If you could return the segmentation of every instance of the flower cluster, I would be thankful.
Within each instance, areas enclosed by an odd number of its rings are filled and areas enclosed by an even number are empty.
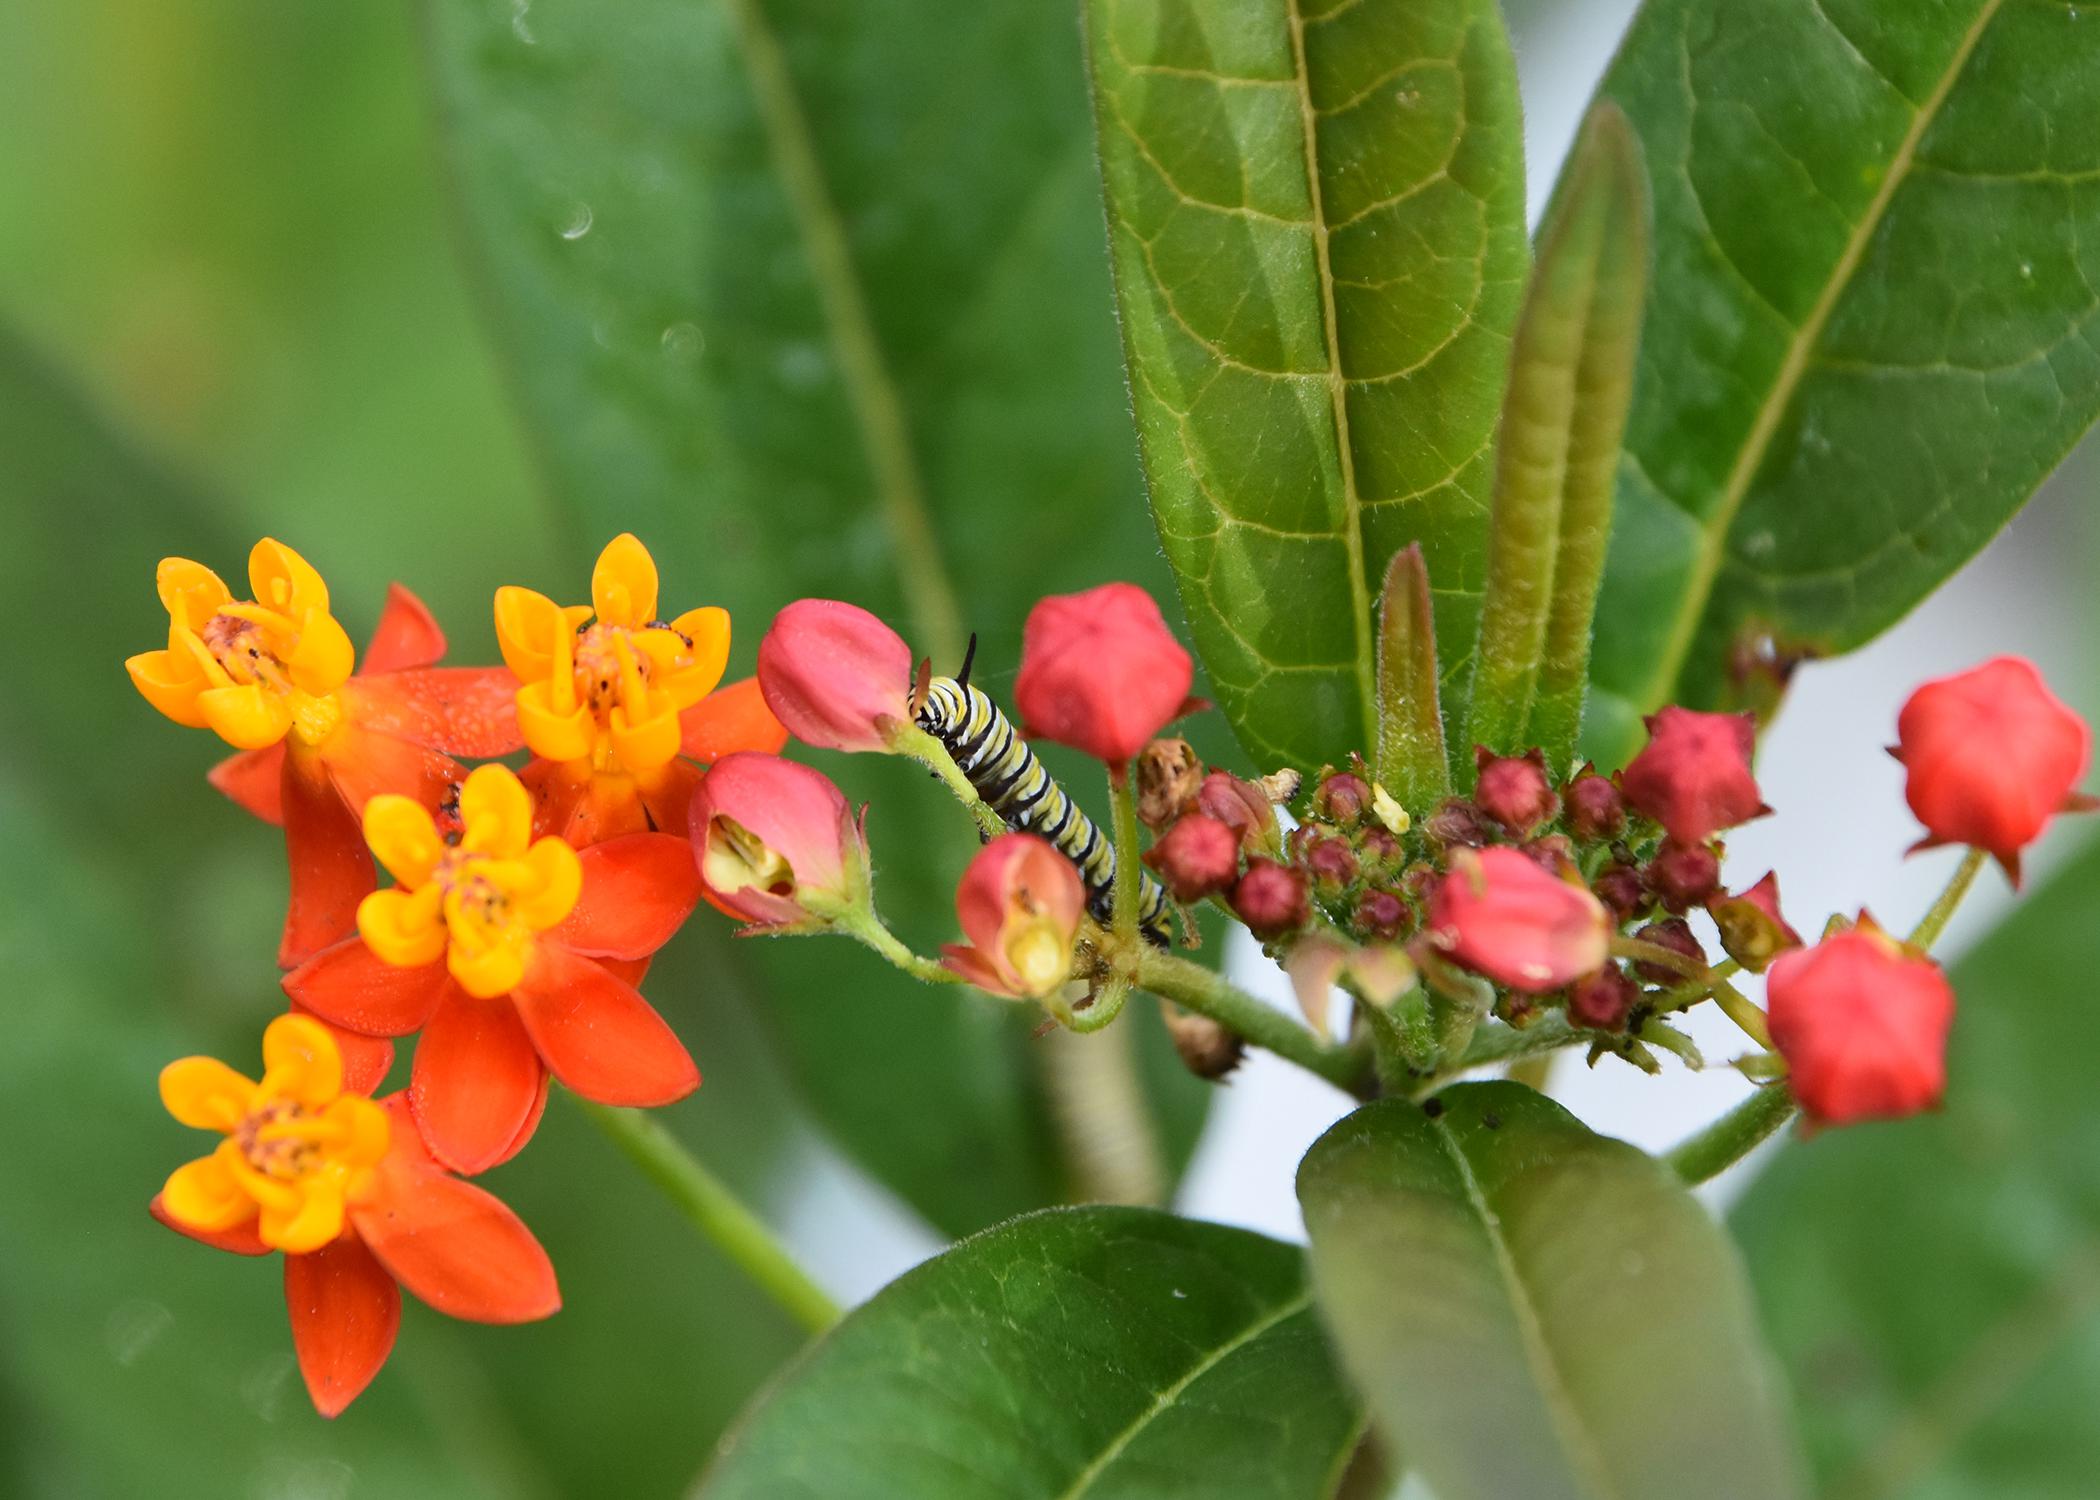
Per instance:
[[[319,573],[287,545],[266,539],[252,550],[247,601],[198,563],[170,558],[158,570],[169,644],[126,663],[145,700],[177,723],[213,730],[238,752],[211,772],[213,785],[285,834],[291,890],[278,961],[291,1010],[267,1027],[259,1082],[208,1058],[185,1058],[164,1070],[161,1096],[177,1121],[224,1137],[214,1153],[174,1172],[153,1206],[156,1217],[186,1235],[238,1253],[283,1252],[295,1347],[315,1406],[334,1416],[377,1374],[393,1343],[402,1285],[450,1315],[494,1323],[546,1317],[560,1305],[552,1268],[532,1235],[498,1201],[463,1180],[513,1157],[533,1137],[553,1078],[585,1098],[622,1106],[667,1104],[699,1085],[693,1058],[635,986],[701,897],[701,873],[685,831],[706,763],[781,748],[786,735],[750,681],[721,688],[730,624],[719,608],[659,619],[657,568],[640,541],[622,535],[599,556],[588,605],[563,607],[527,589],[499,589],[493,607],[504,667],[439,667],[446,640],[425,606],[397,584],[360,668]],[[393,1065],[396,1039],[417,1038],[407,1088],[375,1101]],[[493,759],[523,749],[533,756],[518,773]]]

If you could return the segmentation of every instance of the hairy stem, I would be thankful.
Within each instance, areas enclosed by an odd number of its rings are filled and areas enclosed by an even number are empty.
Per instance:
[[[928,983],[947,984],[963,983],[962,978],[939,963],[916,954],[891,932],[877,914],[865,909],[849,909],[840,912],[835,919],[837,927],[881,956],[899,970]]]
[[[1220,1022],[1251,1044],[1258,1045],[1352,1093],[1364,1095],[1370,1087],[1366,1055],[1358,1049],[1324,1044],[1308,1029],[1192,961],[1149,950],[1139,954],[1136,981],[1144,990]]]
[[[973,816],[982,835],[988,839],[1009,831],[1006,824],[997,811],[984,801],[941,742],[934,736],[912,724],[891,730],[889,743],[893,752],[907,756],[933,772]]]
[[[802,1270],[763,1222],[665,1128],[643,1111],[602,1105],[571,1095],[584,1115],[661,1190],[683,1217],[805,1329],[821,1333],[840,1318],[840,1307]]]
[[[1761,1086],[1716,1121],[1669,1152],[1664,1159],[1683,1182],[1691,1186],[1709,1180],[1736,1162],[1787,1123],[1795,1112],[1795,1103],[1784,1083]]]
[[[1966,854],[1945,888],[1908,937],[1908,944],[1919,949],[1928,949],[1935,943],[1971,888],[1987,857],[1986,851],[1972,847]]]
[[[1116,859],[1113,890],[1112,926],[1116,941],[1128,950],[1138,945],[1139,912],[1141,893],[1141,876],[1138,825],[1132,779],[1124,766],[1111,768],[1109,777],[1114,847]]]

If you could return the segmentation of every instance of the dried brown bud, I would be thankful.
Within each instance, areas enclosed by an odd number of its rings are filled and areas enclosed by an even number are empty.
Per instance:
[[[1235,1070],[1244,1057],[1245,1043],[1237,1034],[1213,1019],[1189,1012],[1163,1001],[1161,1013],[1176,1051],[1190,1072],[1209,1081],[1221,1080]]]
[[[1172,737],[1152,740],[1136,758],[1134,769],[1138,816],[1149,829],[1160,830],[1182,815],[1193,803],[1204,776],[1204,768],[1192,746],[1184,739]]]

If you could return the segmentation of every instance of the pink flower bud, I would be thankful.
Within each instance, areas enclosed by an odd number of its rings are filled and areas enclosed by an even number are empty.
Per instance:
[[[1612,781],[1586,766],[1567,786],[1563,792],[1568,826],[1574,837],[1585,842],[1601,841],[1617,838],[1625,828],[1625,813],[1623,797]]]
[[[1789,1065],[1789,1086],[1810,1118],[1823,1125],[1902,1117],[1937,1105],[1944,1086],[1946,1040],[1956,1006],[1952,990],[1936,963],[1903,947],[1863,916],[1859,925],[1810,947],[1783,954],[1771,965],[1767,988],[1770,1030],[1775,1045]]]
[[[1360,934],[1368,938],[1391,940],[1399,935],[1407,916],[1407,906],[1398,895],[1390,891],[1375,889],[1365,892],[1358,900],[1354,915],[1355,924]]]
[[[1802,939],[1781,914],[1776,874],[1768,873],[1758,883],[1738,894],[1717,896],[1707,904],[1719,930],[1723,946],[1730,956],[1750,972],[1762,972],[1778,953],[1801,946]]]
[[[958,919],[970,945],[945,945],[941,963],[973,984],[992,993],[1024,999],[1040,999],[1055,992],[1069,979],[1078,931],[1085,912],[1085,891],[1075,866],[1045,840],[1033,834],[1009,833],[990,840],[975,856],[959,884],[956,899]]]
[[[1268,859],[1256,858],[1236,883],[1229,898],[1233,910],[1256,937],[1266,940],[1284,935],[1303,926],[1309,918],[1308,883],[1303,872]]]
[[[1683,844],[1702,844],[1718,832],[1767,813],[1751,770],[1756,726],[1752,715],[1705,713],[1668,705],[1647,720],[1650,742],[1620,775],[1624,797]]]
[[[1646,868],[1646,884],[1670,912],[1681,914],[1694,906],[1703,904],[1719,888],[1720,860],[1706,844],[1687,844],[1671,839],[1664,842]]]
[[[1692,964],[1702,967],[1706,965],[1706,953],[1688,923],[1676,916],[1642,926],[1634,935],[1637,940],[1678,954]],[[1642,961],[1635,964],[1635,970],[1642,977],[1656,984],[1674,986],[1685,983],[1688,976],[1676,968],[1656,961]]]
[[[1639,986],[1616,965],[1608,964],[1595,973],[1577,980],[1569,991],[1566,1008],[1569,1024],[1594,1030],[1619,1031],[1625,1028],[1641,993]]]
[[[802,599],[779,611],[759,647],[757,676],[768,707],[798,740],[822,748],[853,752],[887,750],[891,728],[910,722],[914,666],[905,641],[874,615],[852,604],[826,599]]]
[[[1044,598],[1032,609],[1024,627],[1022,660],[1013,691],[1028,733],[1082,750],[1112,765],[1126,764],[1159,730],[1182,711],[1193,682],[1193,660],[1171,634],[1154,600],[1143,590],[1128,583],[1111,583],[1077,594]]]
[[[1360,777],[1348,772],[1329,772],[1319,783],[1313,795],[1313,807],[1320,816],[1345,827],[1359,821],[1373,798],[1369,785]]]
[[[1229,887],[1239,874],[1240,840],[1233,830],[1218,820],[1199,812],[1180,818],[1143,857],[1178,902],[1191,905]]]
[[[1133,766],[1139,820],[1150,829],[1159,830],[1172,823],[1190,808],[1204,779],[1203,763],[1187,740],[1178,738],[1161,738],[1148,743]]]
[[[1587,890],[1552,876],[1519,851],[1498,847],[1479,851],[1459,850],[1452,853],[1449,871],[1436,888],[1427,922],[1432,941],[1460,964],[1510,988],[1535,994],[1556,989],[1601,967],[1608,958],[1609,922],[1604,908]]]
[[[718,906],[749,922],[768,927],[828,917],[820,908],[856,904],[866,896],[867,854],[862,825],[841,792],[821,772],[757,751],[724,756],[707,771],[694,795],[688,828],[703,881]]]
[[[1484,815],[1498,823],[1513,836],[1521,838],[1554,816],[1560,805],[1547,776],[1543,755],[1536,749],[1521,757],[1496,756],[1484,746],[1476,748],[1477,777],[1473,800]]]
[[[2072,791],[2090,763],[2089,726],[2051,693],[2031,661],[2010,656],[1996,658],[1964,673],[1926,683],[1913,693],[1898,716],[1899,745],[1892,752],[1907,770],[1906,799],[1928,834],[1917,848],[1960,843],[1984,849],[1998,859],[2017,884],[2021,849],[2035,839],[2056,811],[2089,809],[2095,804]]]
[[[1222,771],[1212,771],[1203,781],[1197,794],[1197,807],[1200,812],[1223,823],[1238,835],[1245,848],[1273,847],[1278,828],[1273,806],[1258,787]]]

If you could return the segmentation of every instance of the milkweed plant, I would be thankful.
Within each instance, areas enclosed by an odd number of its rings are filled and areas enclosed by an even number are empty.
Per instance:
[[[159,563],[165,642],[126,663],[151,708],[232,748],[207,778],[238,815],[282,829],[289,897],[256,1056],[169,1061],[159,1096],[199,1143],[139,1195],[177,1236],[279,1264],[299,1374],[322,1417],[350,1409],[393,1353],[404,1291],[451,1318],[509,1324],[561,1313],[560,1266],[478,1177],[531,1151],[550,1094],[571,1094],[768,1296],[822,1338],[773,1384],[714,1463],[708,1495],[1328,1495],[1347,1472],[1414,1475],[1442,1498],[1802,1494],[1798,1438],[1732,1249],[1689,1192],[1791,1125],[1794,1154],[1941,1109],[1967,1000],[1933,950],[1987,866],[2011,883],[2061,815],[2090,811],[2088,725],[1978,618],[1974,651],[1910,693],[1886,738],[1926,851],[1956,850],[1943,895],[1920,913],[1861,890],[1843,911],[1800,910],[1783,893],[1817,846],[1744,869],[1727,842],[1768,813],[1757,749],[1797,667],[1861,643],[1911,606],[2012,514],[2100,407],[2090,307],[2063,290],[2092,259],[2100,58],[2048,4],[1788,7],[1649,0],[1527,246],[1509,49],[1488,0],[1090,0],[1085,31],[1108,239],[1139,453],[1175,594],[1129,582],[1145,558],[1029,605],[1018,643],[832,598],[781,597],[755,622],[756,674],[728,681],[733,624],[701,573],[660,574],[644,536],[615,535],[562,599],[487,579],[501,662],[449,666],[440,623],[398,584],[359,653],[317,563],[279,539],[254,544],[242,594],[199,559]],[[648,999],[657,953],[696,924],[771,943],[845,940],[959,1008],[1012,1017],[1079,1058],[1162,1022],[1181,1068],[1219,1089],[1258,1051],[1331,1084],[1342,1116],[1297,1169],[1308,1251],[1141,1208],[1051,1206],[958,1244],[844,1317],[765,1225],[645,1112],[700,1089],[704,1036],[681,1035]],[[1659,1157],[1595,1134],[1537,1087],[1561,1055],[1639,1086],[1668,1069],[1732,1069],[1753,1085],[1744,1100]],[[928,819],[850,796],[857,757],[896,757],[929,771],[981,845],[943,907],[894,926],[881,872]],[[1792,44],[1868,90],[1874,121],[1825,140],[1805,80],[1733,72],[1717,36],[1738,27],[1782,71]],[[2057,130],[1989,123],[2039,97],[2067,115]],[[1711,1006],[1735,1043],[1708,1056],[1683,1023]],[[1280,968],[1296,1008],[1258,999],[1253,963]],[[941,922],[954,938],[933,952],[899,935]],[[1884,744],[1830,741],[1832,762],[1881,755]],[[1957,253],[1994,236],[2011,271]]]

